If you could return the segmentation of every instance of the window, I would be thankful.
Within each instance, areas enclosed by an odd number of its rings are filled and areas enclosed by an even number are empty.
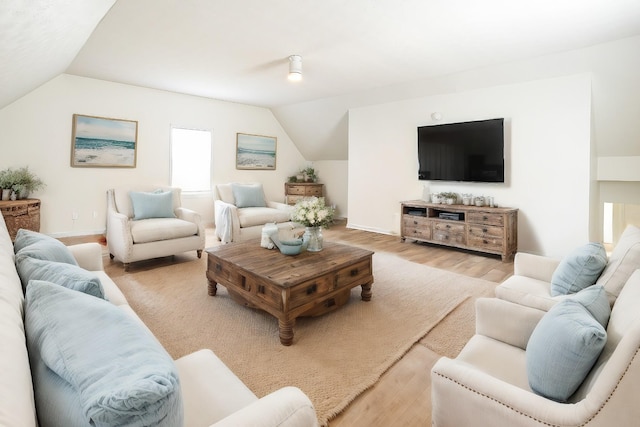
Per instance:
[[[180,188],[185,192],[208,192],[211,188],[211,158],[212,132],[207,130],[201,130],[171,127],[171,185]]]

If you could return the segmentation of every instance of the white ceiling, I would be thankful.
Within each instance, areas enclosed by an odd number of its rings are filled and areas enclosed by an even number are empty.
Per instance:
[[[640,0],[541,0],[528,2],[507,0],[234,0],[119,0],[105,16],[66,71],[71,74],[269,107],[291,104],[472,69],[493,64],[583,47],[640,33]],[[296,85],[287,80],[288,56],[293,54],[303,56],[304,80]]]
[[[487,66],[585,47],[640,34],[640,0],[541,0],[528,2],[513,0],[228,0],[3,0],[0,4],[0,109],[57,75],[63,73],[274,108],[436,77]],[[304,79],[296,84],[286,80],[290,54],[302,55]]]

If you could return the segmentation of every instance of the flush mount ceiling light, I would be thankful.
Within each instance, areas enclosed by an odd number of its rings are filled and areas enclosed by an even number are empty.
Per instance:
[[[302,80],[302,57],[298,55],[290,55],[289,58],[289,70],[288,79],[294,81],[298,81]]]

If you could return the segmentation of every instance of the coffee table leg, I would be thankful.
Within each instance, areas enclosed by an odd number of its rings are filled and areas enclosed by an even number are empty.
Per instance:
[[[372,283],[367,283],[369,284],[365,284],[361,285],[362,290],[361,293],[361,297],[363,301],[370,301],[372,297]]]
[[[211,296],[216,296],[217,292],[217,282],[210,280],[208,282],[208,295]]]
[[[293,332],[293,327],[296,320],[285,320],[279,319],[279,334],[280,340],[282,345],[288,346],[292,345],[294,333]]]

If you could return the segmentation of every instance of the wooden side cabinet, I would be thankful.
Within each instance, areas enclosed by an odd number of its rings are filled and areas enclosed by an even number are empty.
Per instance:
[[[323,184],[317,183],[285,183],[285,202],[290,205],[294,205],[300,200],[306,197],[323,197]]]
[[[401,235],[402,241],[409,239],[482,252],[500,255],[503,261],[511,261],[517,250],[517,209],[511,208],[497,208],[460,205],[434,204],[419,200],[401,202]]]
[[[39,232],[40,228],[40,199],[23,199],[14,201],[0,201],[0,210],[4,218],[11,240],[14,241],[18,230],[21,228]]]

